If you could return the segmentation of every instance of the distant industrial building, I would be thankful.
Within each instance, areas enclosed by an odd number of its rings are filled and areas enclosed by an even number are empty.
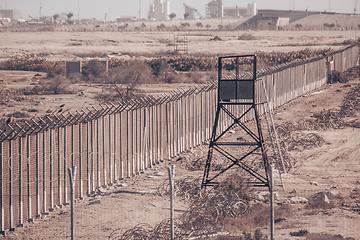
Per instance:
[[[224,10],[222,0],[213,0],[207,4],[206,7],[206,17],[209,18],[222,18],[224,15]]]
[[[223,7],[223,16],[226,17],[244,17],[255,16],[257,13],[257,7],[255,2],[247,4],[247,7],[237,7],[239,6],[231,7]]]
[[[224,17],[234,17],[247,16],[248,9],[245,7],[241,7],[235,6],[237,7],[224,7],[223,10]]]
[[[149,7],[148,17],[149,19],[164,20],[169,20],[170,10],[170,1],[166,0],[164,2],[161,0],[154,0],[152,4]]]
[[[236,28],[234,28],[238,30],[246,28],[251,28],[263,30],[268,30],[266,29],[272,30],[280,28],[285,26],[291,23],[311,15],[324,14],[336,14],[332,12],[305,11],[280,10],[258,10],[257,14],[245,22],[240,25]]]
[[[185,14],[184,15],[185,19],[195,19],[197,15],[201,20],[203,17],[199,12],[198,10],[184,3],[183,4],[185,10]]]
[[[119,22],[132,22],[137,20],[136,16],[131,15],[129,16],[121,16],[116,18],[116,21]]]
[[[15,10],[1,9],[0,10],[0,15],[4,17],[1,18],[8,18],[12,20],[18,20],[22,18],[21,11],[19,10],[13,9]]]

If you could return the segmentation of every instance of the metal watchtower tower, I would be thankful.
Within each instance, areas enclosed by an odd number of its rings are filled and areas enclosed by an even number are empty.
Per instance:
[[[202,183],[202,187],[210,186],[218,184],[217,178],[226,172],[235,168],[243,170],[248,173],[250,184],[254,186],[262,186],[269,187],[269,163],[265,144],[261,126],[259,114],[261,104],[267,103],[265,94],[260,94],[260,86],[259,81],[256,76],[256,55],[242,55],[240,56],[219,57],[218,62],[218,90],[217,109],[210,142]],[[216,172],[211,172],[211,165],[214,151],[229,160],[230,164],[221,170]],[[238,138],[234,141],[228,139],[226,135],[234,126],[239,126],[243,137]],[[225,126],[221,124],[226,117],[232,123]],[[248,124],[252,118],[255,122],[255,127]],[[246,72],[240,75],[240,68]],[[243,68],[247,66],[248,70]],[[229,71],[223,71],[224,68]]]

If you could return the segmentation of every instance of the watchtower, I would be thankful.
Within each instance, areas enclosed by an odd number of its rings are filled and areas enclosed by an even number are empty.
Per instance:
[[[218,62],[218,90],[217,109],[210,142],[202,183],[202,187],[215,185],[219,183],[217,180],[220,176],[231,169],[235,168],[243,170],[248,174],[251,185],[269,187],[269,163],[260,120],[260,105],[267,103],[265,94],[260,94],[261,85],[256,75],[256,55],[242,55],[238,56],[219,57]],[[214,173],[211,172],[212,160],[215,152],[229,160],[230,164],[226,167],[223,166],[221,170]],[[229,133],[235,126],[239,126],[241,131],[240,136],[235,140],[228,139]],[[231,123],[221,126],[220,122],[224,122],[224,119],[228,119]],[[244,72],[240,75],[240,70]]]

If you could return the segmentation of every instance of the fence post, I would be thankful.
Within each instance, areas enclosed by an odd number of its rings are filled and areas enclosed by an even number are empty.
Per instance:
[[[49,158],[50,170],[50,180],[49,178],[50,184],[50,211],[53,211],[54,209],[54,200],[53,183],[53,129],[50,129],[50,137],[49,146],[50,154]]]
[[[174,183],[175,169],[175,165],[170,166],[172,167],[168,167],[169,180],[170,190],[170,210],[171,228],[171,240],[175,239],[174,238]]]
[[[91,124],[91,122],[87,122],[86,125],[86,131],[87,137],[86,141],[87,157],[87,194],[90,194],[91,190],[91,180],[90,182],[91,176],[91,168],[90,170],[92,154],[91,151],[92,150],[91,145],[91,132],[89,128],[89,124]]]
[[[74,195],[76,179],[76,173],[77,167],[75,166],[71,167],[73,168],[68,168],[69,175],[70,181],[71,200],[71,240],[75,239],[74,238]]]
[[[100,130],[99,125],[99,118],[97,118],[96,121],[96,163],[97,177],[96,181],[97,183],[97,187],[101,187],[101,178],[100,165],[100,161],[99,148],[100,150],[99,141],[99,134]],[[94,190],[95,192],[95,189]]]
[[[110,115],[108,116],[109,120],[109,133],[108,131],[109,139],[109,172],[109,176],[110,178],[109,183],[114,183],[113,172],[113,164],[112,164],[114,153],[113,155],[113,151],[112,144],[113,144],[112,137],[114,134],[115,136],[115,129],[111,129],[112,127],[111,121],[111,117],[115,115]],[[112,134],[113,132],[113,135]]]
[[[57,129],[58,133],[58,140],[57,138],[58,146],[58,150],[57,148],[58,154],[58,169],[57,174],[58,188],[59,204],[60,206],[63,202],[62,193],[61,174],[61,153],[61,141],[60,132],[60,128]]]
[[[22,146],[23,142],[23,138],[21,136],[19,139],[19,150],[18,148],[19,156],[19,180],[18,178],[19,184],[19,222],[20,220],[19,226],[23,226],[23,215],[24,217],[23,208],[23,180],[24,182],[23,175],[23,171],[22,173],[23,165]]]
[[[36,217],[40,217],[40,209],[41,211],[40,204],[41,206],[40,199],[40,184],[39,180],[40,176],[39,161],[39,133],[37,133],[36,136],[36,207]]]
[[[118,149],[117,142],[118,144],[117,138],[121,137],[117,135],[118,131],[117,132],[118,126],[117,122],[116,120],[118,115],[117,113],[112,116],[114,116],[114,120],[113,127],[114,125],[113,134],[113,138],[114,142],[113,144],[114,148],[113,153],[114,151],[113,162],[114,160],[113,164],[114,176],[113,174],[114,180],[114,182],[118,181],[118,173],[117,164],[117,160],[120,155],[116,154],[118,153]]]
[[[270,222],[271,234],[271,240],[275,239],[274,238],[274,172],[273,174],[274,168],[274,164],[270,164],[270,209],[270,218],[271,224]]]
[[[27,135],[27,171],[27,180],[28,204],[28,220],[29,222],[32,221],[32,200],[31,196],[30,177],[30,142],[31,138],[30,135]],[[1,172],[2,174],[2,170],[1,168]],[[0,152],[2,153],[2,151]],[[2,158],[2,154],[1,155]]]
[[[47,211],[47,200],[46,183],[47,179],[46,178],[46,163],[47,165],[46,156],[46,131],[43,131],[43,150],[43,184],[43,213],[46,213]]]
[[[102,121],[102,158],[103,162],[102,166],[103,170],[103,186],[106,187],[107,185],[107,178],[106,163],[105,152],[106,154],[105,147],[106,147],[105,140],[106,135],[105,132],[105,116],[103,116],[101,117]]]
[[[63,169],[64,187],[64,204],[68,204],[68,189],[66,177],[67,173],[66,174],[67,160],[67,145],[66,147],[67,139],[67,126],[64,126],[64,137],[63,141],[64,147],[64,158]]]
[[[3,185],[3,142],[0,142],[0,196],[1,214],[1,224],[0,234],[5,234],[5,218],[4,213],[5,215],[4,208],[4,202]]]
[[[12,143],[13,140],[9,140],[9,164],[8,162],[9,166],[9,201],[10,207],[9,205],[10,227],[9,231],[13,231],[15,230],[14,221],[14,217],[13,200],[13,193],[12,188],[14,187],[12,183],[13,173],[13,168],[12,170],[13,164],[13,162]]]
[[[83,132],[82,131],[82,123],[79,123],[79,135],[78,133],[79,141],[79,177],[80,191],[79,195],[80,199],[82,199],[84,198],[83,191],[83,162],[82,164],[83,159],[82,155],[83,150],[82,150],[83,148],[82,143],[83,145],[82,136]]]

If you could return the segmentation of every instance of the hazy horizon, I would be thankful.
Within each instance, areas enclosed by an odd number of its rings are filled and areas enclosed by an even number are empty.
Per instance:
[[[134,16],[139,16],[140,1],[141,3],[141,17],[147,18],[149,5],[153,3],[153,0],[130,1],[118,0],[64,0],[60,1],[50,0],[42,0],[43,11],[41,16],[51,16],[57,13],[58,14],[72,12],[74,15],[74,19],[78,19],[78,10],[80,9],[80,19],[97,18],[95,19],[104,20],[106,12],[108,21],[110,15],[111,20],[115,20],[116,17],[133,15]],[[319,11],[328,11],[340,13],[353,13],[354,7],[354,0],[301,0],[275,0],[271,1],[267,0],[258,0],[254,1],[259,9],[298,10]],[[0,9],[15,9],[20,10],[24,19],[28,19],[31,16],[37,18],[40,14],[40,0],[0,0]],[[176,14],[178,18],[183,18],[184,9],[183,2],[197,9],[201,14],[205,16],[205,6],[211,0],[199,0],[195,1],[185,0],[180,1],[176,0],[170,0],[170,12]],[[253,1],[235,0],[223,0],[224,7],[245,7]],[[360,13],[360,9],[356,12]],[[80,8],[77,7],[79,3]]]

